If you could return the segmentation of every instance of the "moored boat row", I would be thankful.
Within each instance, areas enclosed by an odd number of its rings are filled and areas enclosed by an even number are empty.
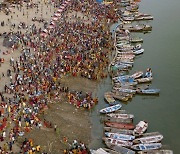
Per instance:
[[[104,96],[105,99],[111,106],[105,108],[100,110],[100,113],[103,113],[104,129],[104,135],[102,139],[107,147],[102,149],[107,153],[118,154],[152,153],[161,153],[166,154],[174,152],[171,150],[163,149],[163,146],[161,142],[163,139],[163,135],[158,132],[145,133],[148,128],[149,124],[146,120],[138,121],[140,122],[134,125],[134,120],[135,116],[122,109],[122,104],[117,104],[113,105],[113,103],[124,102],[128,101],[133,98],[134,94],[153,95],[157,95],[160,93],[160,89],[150,88],[150,84],[153,80],[153,74],[151,68],[149,68],[145,71],[137,71],[132,74],[128,75],[129,70],[133,69],[134,61],[138,55],[143,54],[145,50],[142,47],[143,39],[138,37],[134,37],[131,33],[138,32],[149,32],[152,30],[152,26],[143,24],[139,25],[135,25],[131,22],[141,20],[151,20],[153,19],[152,15],[139,13],[138,9],[139,7],[138,3],[127,0],[120,2],[120,6],[125,6],[120,12],[121,16],[121,24],[116,28],[114,40],[115,55],[109,67],[109,72],[112,78],[113,87],[111,91],[105,93]]]

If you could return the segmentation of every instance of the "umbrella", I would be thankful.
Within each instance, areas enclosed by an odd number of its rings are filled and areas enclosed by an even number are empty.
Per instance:
[[[64,6],[60,6],[60,9],[64,9],[66,7]]]
[[[59,19],[57,17],[53,17],[52,19],[53,21],[57,21]]]
[[[62,9],[58,9],[57,12],[61,13],[63,10]]]
[[[51,20],[50,25],[57,25],[52,21]]]
[[[50,26],[47,28],[52,29],[56,26],[52,25],[48,25]]]
[[[55,13],[54,16],[59,17],[62,15],[58,13]]]
[[[43,33],[43,31],[40,35],[40,36],[45,37],[49,36],[48,35],[47,33]]]
[[[48,33],[47,29],[44,29],[43,31],[44,33]]]

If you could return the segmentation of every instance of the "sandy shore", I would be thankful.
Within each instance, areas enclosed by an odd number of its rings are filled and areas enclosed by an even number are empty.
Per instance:
[[[62,94],[60,101],[56,101],[52,102],[49,106],[49,110],[45,111],[44,115],[41,117],[52,123],[52,126],[57,125],[59,132],[54,132],[54,128],[48,128],[42,127],[42,129],[34,129],[29,132],[31,133],[26,133],[24,137],[19,137],[17,144],[13,144],[13,153],[19,153],[20,149],[19,147],[22,142],[25,138],[30,138],[34,140],[34,145],[41,145],[41,150],[50,153],[63,153],[63,149],[69,148],[69,143],[73,143],[71,142],[75,139],[84,142],[87,146],[90,142],[91,135],[90,137],[91,126],[89,118],[89,111],[82,109],[77,109],[73,106],[67,102],[66,97]],[[0,12],[1,17],[0,22],[5,21],[5,26],[0,28],[0,33],[8,32],[13,31],[15,32],[19,29],[15,28],[11,28],[11,24],[16,24],[17,26],[20,22],[24,22],[28,26],[35,23],[37,27],[43,27],[43,23],[34,22],[33,23],[31,19],[36,16],[37,17],[45,17],[44,19],[48,21],[53,13],[55,9],[54,9],[53,5],[47,5],[41,1],[35,1],[35,3],[38,3],[41,7],[37,13],[37,8],[32,8],[27,10],[25,4],[21,9],[21,11],[16,8],[12,7],[11,9],[12,13],[7,16],[2,12]],[[21,52],[21,46],[17,49],[13,51],[12,49],[3,46],[3,40],[4,39],[0,38],[0,48],[2,52],[0,53],[0,57],[4,58],[5,62],[1,64],[0,71],[1,82],[0,83],[0,91],[4,91],[4,85],[9,83],[10,78],[6,76],[7,70],[11,68],[9,64],[10,59],[12,56],[15,60],[19,59]],[[63,84],[73,90],[83,91],[88,92],[93,92],[97,85],[97,82],[91,81],[87,79],[76,78],[68,77],[62,79]],[[4,144],[9,139],[5,139],[5,141],[1,142],[0,145],[2,148]],[[5,51],[10,51],[8,55],[1,54]],[[67,143],[63,142],[63,137],[67,137]],[[25,30],[21,29],[22,33],[25,33]],[[11,97],[11,95],[7,94],[5,96]],[[8,134],[9,129],[5,130]],[[79,16],[82,16],[81,13],[78,13]],[[6,75],[3,78],[3,72]],[[12,73],[13,78],[15,73]],[[69,16],[73,15],[73,11],[71,15]]]

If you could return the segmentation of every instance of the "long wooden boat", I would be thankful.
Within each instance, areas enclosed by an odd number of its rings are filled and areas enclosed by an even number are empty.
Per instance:
[[[119,97],[117,96],[122,96],[130,98],[134,97],[133,96],[133,94],[122,92],[115,90],[112,89],[112,93],[115,94],[113,96],[114,98]],[[119,98],[117,98],[117,99],[118,99]]]
[[[117,154],[135,154],[135,152],[134,151],[124,147],[115,145],[110,143],[108,143],[106,142],[107,147],[117,152],[119,153]],[[113,153],[112,152],[112,154],[113,154]]]
[[[134,140],[135,138],[135,136],[131,135],[129,135],[117,133],[105,132],[105,136],[111,138],[119,140],[130,141]]]
[[[140,78],[143,74],[143,71],[137,71],[139,72],[136,72],[130,76],[135,79],[136,79]]]
[[[148,127],[148,123],[145,121],[140,121],[136,126],[134,130],[134,134],[138,134],[141,135],[142,134],[146,131]]]
[[[159,135],[163,135],[161,133],[157,132],[151,132],[149,133],[144,133],[139,136],[140,137],[147,137]]]
[[[113,97],[118,100],[120,101],[124,101],[125,102],[129,100],[131,98],[129,96],[125,96],[113,94]]]
[[[132,43],[137,43],[141,42],[142,44],[143,40],[142,38],[131,38],[130,41]]]
[[[152,95],[159,95],[160,91],[160,89],[148,89],[144,90],[137,90],[138,95],[139,94]]]
[[[151,82],[153,79],[153,77],[148,77],[144,78],[137,79],[135,80],[139,83],[144,83]]]
[[[102,149],[111,154],[120,154],[116,151],[108,148],[104,148]]]
[[[134,26],[130,25],[132,26],[127,26],[120,29],[126,30],[126,29],[130,31],[131,32],[136,32],[147,31],[151,31],[152,30],[152,26],[148,25],[136,25]]]
[[[161,149],[159,150],[155,150],[141,151],[137,153],[139,154],[173,154],[173,151],[171,150],[167,150]]]
[[[105,100],[110,104],[111,104],[115,103],[115,99],[113,97],[111,92],[106,92],[104,95]]]
[[[122,129],[134,129],[135,127],[132,123],[130,124],[121,123],[109,122],[105,122],[105,126],[106,125],[110,127]]]
[[[114,105],[100,110],[100,113],[110,113],[120,109],[122,106],[121,104],[116,104],[118,105]]]
[[[109,138],[103,137],[102,139],[104,140],[106,145],[109,143],[113,145],[121,146],[126,147],[131,147],[133,143],[129,141],[118,140],[116,139]]]
[[[110,153],[105,151],[104,149],[100,148],[96,150],[92,150],[90,149],[91,154],[110,154]]]
[[[132,114],[123,114],[115,113],[111,113],[106,115],[109,117],[112,117],[122,119],[133,119],[134,117],[134,115]]]
[[[131,146],[131,148],[138,151],[142,151],[153,150],[159,149],[163,146],[162,145],[161,143],[150,143],[148,144],[138,144]]]
[[[133,134],[133,130],[120,129],[111,127],[104,127],[104,131],[109,132],[115,133],[119,133],[128,135],[132,135]]]
[[[129,118],[130,119],[124,119],[111,117],[104,117],[104,121],[106,122],[110,122],[123,123],[132,123],[133,120]]]
[[[135,50],[133,51],[135,55],[139,55],[143,53],[144,53],[144,49],[138,49],[140,50]]]
[[[131,89],[119,88],[114,88],[114,90],[116,90],[120,92],[123,92],[133,94],[137,93],[136,92],[136,90]]]
[[[133,141],[133,143],[137,143],[135,144],[140,143],[154,143],[159,142],[163,139],[163,135],[156,135],[154,136],[150,136],[146,137],[138,138]]]
[[[133,19],[137,21],[140,20],[153,20],[153,16],[141,16],[140,17],[136,17]]]

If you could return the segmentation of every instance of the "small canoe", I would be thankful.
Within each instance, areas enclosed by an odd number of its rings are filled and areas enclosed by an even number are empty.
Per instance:
[[[140,135],[144,133],[147,129],[148,127],[148,123],[145,121],[140,121],[136,126],[134,130],[134,134],[136,134]]]
[[[114,98],[120,101],[127,102],[130,98],[125,96],[117,95],[113,95]]]
[[[107,152],[103,149],[101,148],[100,148],[96,150],[92,150],[90,149],[91,154],[111,154]]]
[[[104,127],[104,131],[108,132],[117,133],[129,135],[132,135],[133,134],[133,130],[120,129],[111,127]]]
[[[125,21],[134,21],[135,19],[133,16],[131,17],[123,17],[122,19]]]
[[[141,151],[137,153],[139,154],[173,154],[173,151],[171,150],[166,150],[162,149],[160,150],[155,150]]]
[[[123,106],[120,104],[116,104],[118,105],[114,105],[100,110],[100,113],[110,113],[118,110]]]
[[[142,38],[131,38],[130,41],[132,43],[137,43],[141,42],[142,44],[143,40]]]
[[[138,95],[139,94],[152,95],[158,95],[160,93],[160,89],[148,89],[144,90],[137,90]]]
[[[132,123],[130,124],[121,123],[109,122],[105,122],[105,126],[106,125],[110,127],[122,129],[134,129],[134,125]]]
[[[118,152],[108,148],[103,148],[103,150],[105,150],[107,152],[111,154],[120,154]]]
[[[155,143],[159,142],[163,139],[163,135],[157,135],[153,136],[150,136],[146,137],[138,138],[133,141],[133,143],[137,144],[138,143]]]
[[[137,79],[135,80],[139,83],[145,83],[150,82],[154,79],[151,77],[146,77],[148,78],[143,78]]]
[[[148,144],[138,144],[131,146],[131,148],[138,151],[142,151],[153,150],[159,149],[163,146],[162,145],[161,143],[150,143]]]
[[[119,90],[117,91],[127,93],[135,94],[136,92],[136,90],[131,89],[119,88],[115,88],[115,90]]]
[[[111,117],[104,117],[104,121],[106,122],[110,122],[123,123],[132,123],[132,119],[128,118],[130,119],[123,119]]]
[[[122,114],[114,113],[110,113],[112,114],[107,114],[108,117],[112,117],[122,119],[133,119],[134,117],[134,115],[132,114]]]
[[[125,97],[132,98],[133,94],[126,93],[117,91],[112,89],[113,96],[114,98],[121,96]],[[118,99],[119,98],[117,98],[117,99]]]
[[[139,72],[136,72],[130,76],[135,79],[136,79],[140,78],[143,74],[143,71],[137,71]]]
[[[113,97],[111,92],[106,92],[104,95],[105,100],[110,104],[114,103],[115,101],[115,99]]]
[[[132,52],[136,55],[138,55],[143,54],[144,50],[145,49],[138,49],[140,50],[135,50]]]
[[[110,138],[109,138],[103,137],[105,138],[101,138],[104,140],[106,145],[107,145],[109,143],[113,145],[121,146],[126,147],[131,147],[132,146],[132,142],[128,141],[118,140]],[[107,143],[107,144],[106,144],[106,143]]]
[[[115,145],[108,143],[106,143],[107,147],[113,150],[118,152],[118,154],[135,154],[135,152],[134,151],[124,147]],[[112,154],[113,154],[113,153],[112,152]]]
[[[135,136],[131,135],[129,135],[117,133],[105,132],[105,136],[111,138],[119,140],[130,141],[135,139]]]

